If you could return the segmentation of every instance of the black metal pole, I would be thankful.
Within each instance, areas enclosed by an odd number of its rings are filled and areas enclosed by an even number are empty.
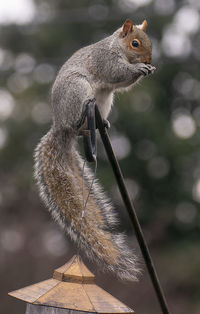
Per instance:
[[[138,219],[133,205],[128,194],[124,181],[122,173],[115,155],[113,151],[111,143],[106,129],[97,106],[96,106],[95,110],[96,114],[96,123],[100,133],[107,155],[112,167],[119,189],[129,215],[131,221],[135,230],[136,236],[147,267],[153,286],[163,314],[170,314],[167,304],[166,300],[159,281],[152,259],[147,245]]]

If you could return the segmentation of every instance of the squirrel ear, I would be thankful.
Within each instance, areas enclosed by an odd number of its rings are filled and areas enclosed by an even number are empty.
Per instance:
[[[145,32],[146,32],[147,26],[148,25],[146,20],[144,20],[142,24],[138,25],[137,24],[137,28],[138,28],[144,31]]]
[[[127,36],[128,33],[132,32],[133,28],[133,25],[131,20],[127,19],[124,24],[123,23],[121,34],[120,32],[121,37],[123,37]]]

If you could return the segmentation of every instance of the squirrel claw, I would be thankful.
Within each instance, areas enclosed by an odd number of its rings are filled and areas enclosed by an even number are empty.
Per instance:
[[[103,122],[105,128],[109,129],[110,127],[110,122],[106,119],[104,119]]]
[[[145,71],[145,76],[148,75],[153,74],[156,69],[156,67],[151,65],[152,64],[144,64],[146,65],[146,69],[144,69],[148,71],[146,73]]]
[[[152,74],[153,74],[156,69],[155,66],[150,65],[152,64],[139,63],[138,65],[138,69],[141,74],[141,75],[146,76]]]
[[[155,72],[156,68],[155,66],[149,65],[151,67],[147,70],[149,70],[149,74],[153,74]]]

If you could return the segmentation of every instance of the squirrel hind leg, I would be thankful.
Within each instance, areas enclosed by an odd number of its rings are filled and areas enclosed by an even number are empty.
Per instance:
[[[78,124],[81,119],[81,116],[83,112],[84,103],[85,103],[90,99],[94,98],[92,89],[90,85],[87,80],[83,77],[75,76],[71,77],[70,75],[66,77],[60,76],[58,76],[54,84],[52,89],[51,100],[53,112],[53,122],[55,129],[66,128],[70,128],[77,129]],[[60,86],[64,86],[64,87],[61,93]]]
[[[82,128],[86,129],[87,127],[85,122],[88,122],[86,121],[88,117],[88,107],[91,105],[95,106],[96,100],[95,98],[89,98],[91,99],[87,99],[83,104],[82,108],[82,112],[79,120],[77,124],[77,129],[84,129]]]

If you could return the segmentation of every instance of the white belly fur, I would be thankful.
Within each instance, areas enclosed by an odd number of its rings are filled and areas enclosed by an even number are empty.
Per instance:
[[[101,90],[96,90],[95,95],[96,101],[101,114],[103,119],[106,119],[108,116],[111,109],[111,108],[113,101],[113,92],[107,89],[99,89]]]

